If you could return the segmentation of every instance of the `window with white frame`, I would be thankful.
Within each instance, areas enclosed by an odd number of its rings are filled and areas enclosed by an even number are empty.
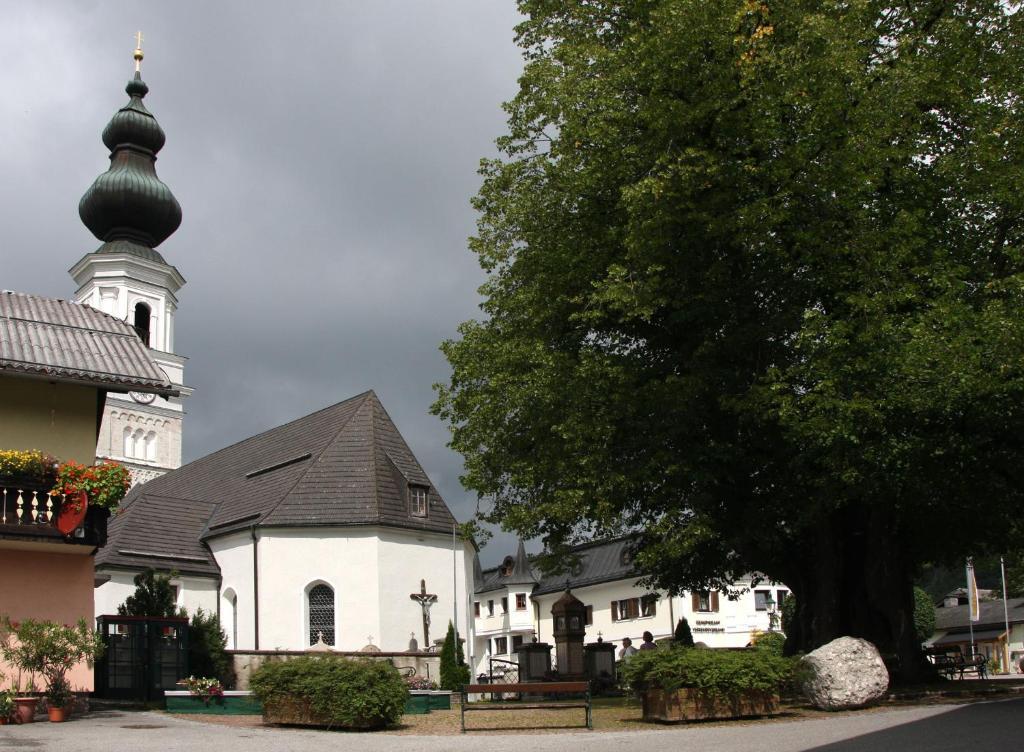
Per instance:
[[[692,610],[695,612],[719,612],[719,596],[717,591],[698,591],[691,594],[692,602]]]
[[[332,588],[325,584],[319,584],[309,589],[307,597],[308,633],[308,645],[314,645],[321,639],[326,645],[335,646],[335,621],[334,592]]]
[[[519,593],[515,595],[516,610],[526,610],[527,606],[526,595],[525,593]]]
[[[637,618],[640,614],[640,609],[639,598],[628,598],[611,602],[612,621],[622,621]]]
[[[487,615],[490,617],[494,616],[494,600],[488,600],[487,605]]]
[[[658,596],[655,594],[650,594],[643,596],[640,600],[640,616],[645,617],[652,617],[656,616]]]
[[[768,611],[767,602],[768,598],[770,595],[770,590],[754,590],[755,606],[755,611]]]
[[[411,515],[417,517],[427,517],[428,488],[416,486],[409,486],[410,512]]]
[[[494,653],[497,655],[504,655],[508,653],[508,637],[498,637],[494,639],[495,646]]]

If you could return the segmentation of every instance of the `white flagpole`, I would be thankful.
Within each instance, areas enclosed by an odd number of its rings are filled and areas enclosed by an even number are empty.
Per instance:
[[[975,605],[977,598],[977,588],[974,575],[973,560],[968,556],[966,568],[967,581],[968,609],[970,634],[971,656],[976,652],[973,629],[973,624],[975,620]]]
[[[1004,646],[1004,653],[1003,670],[1009,673],[1010,669],[1009,656],[1009,646],[1010,634],[1008,618],[1007,591],[1004,558],[1001,555],[1000,559],[1002,583],[1004,614],[1004,623],[1006,631]]]

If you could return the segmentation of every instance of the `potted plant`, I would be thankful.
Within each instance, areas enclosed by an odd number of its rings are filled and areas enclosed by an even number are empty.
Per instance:
[[[53,485],[56,475],[57,461],[51,456],[37,450],[0,450],[0,486],[24,490],[47,490]]]
[[[131,487],[131,477],[127,468],[117,463],[105,462],[92,466],[88,466],[71,461],[61,463],[57,469],[53,492],[67,496],[72,496],[85,491],[90,508],[112,511],[116,509]]]
[[[50,722],[64,722],[69,715],[74,697],[71,691],[70,685],[64,676],[55,676],[50,679],[45,695],[47,702],[47,711]]]
[[[23,693],[21,690],[20,675],[19,676],[19,681],[16,688],[14,700],[15,706],[15,719],[17,723],[21,724],[34,722],[38,701],[34,679],[30,678]]]
[[[84,619],[80,619],[75,626],[57,624],[53,622],[30,619],[14,622],[4,616],[0,636],[0,651],[5,661],[32,675],[41,674],[47,679],[49,707],[65,708],[72,697],[66,674],[76,664],[84,662],[91,667],[94,660],[104,649],[102,638],[87,626]],[[17,698],[19,713],[28,712],[20,707],[22,698]],[[36,698],[32,698],[32,713],[34,713]]]
[[[795,662],[766,650],[730,651],[693,648],[676,648],[666,650],[642,651],[625,662],[622,669],[624,679],[641,694],[644,721],[675,721],[767,715],[778,711],[780,692],[794,681]]]
[[[5,725],[13,718],[15,711],[15,692],[9,688],[5,690],[0,690],[0,725]]]
[[[204,705],[208,706],[213,702],[223,704],[224,693],[224,689],[219,680],[215,678],[198,677],[190,676],[178,683],[184,685],[194,699],[202,701]]]

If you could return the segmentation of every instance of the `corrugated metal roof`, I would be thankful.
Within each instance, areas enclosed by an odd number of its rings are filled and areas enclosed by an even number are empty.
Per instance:
[[[167,396],[178,394],[165,373],[152,361],[146,347],[132,328],[123,322],[89,306],[59,299],[5,291],[0,294],[0,372],[16,375],[37,376],[98,386],[111,391],[130,391],[151,392]]]

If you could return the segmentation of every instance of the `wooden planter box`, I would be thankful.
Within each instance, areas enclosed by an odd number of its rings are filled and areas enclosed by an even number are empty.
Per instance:
[[[223,698],[213,699],[207,704],[203,702],[202,698],[194,696],[189,691],[165,691],[166,705],[167,712],[186,714],[245,715],[260,715],[263,711],[259,702],[249,691],[225,691]]]
[[[405,704],[404,713],[412,715],[428,714],[431,708],[430,701],[430,691],[410,691]]]
[[[659,689],[647,689],[642,696],[643,720],[650,721],[672,722],[711,719],[721,719],[768,715],[778,712],[780,697],[776,694],[766,694],[759,692],[746,692],[736,697],[715,697],[704,695],[697,690],[689,688],[683,688],[670,693]]]

